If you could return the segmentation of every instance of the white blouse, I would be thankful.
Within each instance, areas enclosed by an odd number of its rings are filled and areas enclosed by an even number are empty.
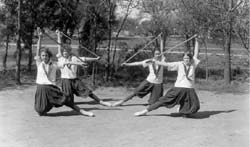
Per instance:
[[[151,62],[147,63],[145,63],[149,60],[144,60],[143,63],[143,67],[148,67],[149,71],[149,75],[148,75],[146,80],[151,83],[157,84],[161,84],[163,81],[163,67],[155,64]]]
[[[200,60],[194,58],[193,61],[190,66],[185,65],[183,61],[176,62],[172,62],[168,63],[167,62],[168,70],[172,71],[176,71],[178,72],[177,77],[177,79],[175,83],[175,87],[190,88],[194,88],[195,74],[195,70],[200,61]]]
[[[46,64],[42,61],[41,60],[39,56],[38,57],[36,56],[35,58],[37,67],[37,71],[36,82],[37,84],[54,85],[56,85],[56,71],[58,68],[57,63],[54,63],[50,62],[47,64]]]
[[[77,58],[78,57],[72,56],[68,59],[65,58],[61,56],[58,56],[58,64],[60,68],[61,74],[61,78],[69,79],[73,79],[77,78],[77,65],[67,65],[63,66],[65,62],[70,62],[68,61],[75,62],[83,62],[81,61]],[[79,57],[81,60],[86,61],[86,57]]]

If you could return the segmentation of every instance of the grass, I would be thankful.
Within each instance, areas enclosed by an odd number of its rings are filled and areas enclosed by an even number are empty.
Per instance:
[[[242,54],[244,56],[232,56],[231,60],[232,64],[232,69],[233,79],[236,81],[231,83],[234,83],[228,87],[223,84],[223,73],[224,61],[223,56],[215,55],[218,53],[223,52],[223,50],[209,50],[210,53],[212,53],[208,58],[208,66],[210,77],[209,81],[204,81],[205,69],[205,56],[201,54],[200,58],[202,61],[200,65],[199,65],[197,77],[201,79],[197,82],[199,89],[209,90],[214,91],[214,90],[225,91],[238,91],[238,89],[244,89],[249,86],[244,85],[244,80],[249,79],[249,56],[246,55],[246,51],[241,49],[240,45],[234,42],[233,46],[232,53]],[[102,56],[102,60],[98,64],[99,75],[97,78],[97,86],[120,86],[133,87],[137,86],[139,82],[143,79],[139,71],[138,74],[140,75],[136,75],[132,69],[128,70],[128,73],[124,73],[124,71],[120,71],[117,78],[110,82],[105,82],[103,79],[103,65],[107,56],[104,50],[97,53]],[[10,46],[9,51],[9,55],[7,61],[7,72],[5,73],[1,72],[2,64],[0,62],[0,81],[1,79],[0,89],[11,87],[15,86],[14,74],[15,72],[14,68],[16,63],[14,53],[16,49],[14,46]],[[25,70],[25,66],[27,65],[27,60],[26,55],[24,55],[21,62],[22,68],[21,77],[23,83],[34,83],[35,79],[35,75],[36,71],[34,63],[32,72],[30,73]],[[139,45],[144,46],[148,40],[144,39],[136,38],[130,39],[126,38],[118,41],[118,45],[123,48],[126,49],[138,47]],[[168,53],[166,56],[166,61],[178,61],[182,60],[181,54]],[[125,57],[132,55],[125,51],[123,51],[116,56],[117,65],[119,65],[120,60],[125,60]],[[137,55],[133,60],[140,60],[151,57],[151,53],[145,53],[145,52]],[[167,46],[173,46],[181,41],[180,39],[172,38],[167,41]],[[217,47],[221,47],[210,40],[208,46],[209,48]],[[48,44],[54,44],[54,41],[49,40],[45,37],[43,43]],[[1,58],[5,50],[4,49],[3,45],[0,49]],[[176,74],[166,74],[165,76],[172,78],[176,76]],[[56,55],[58,49],[54,48],[50,50]],[[85,77],[87,82],[91,84],[91,77]],[[185,47],[180,47],[175,50],[183,51]],[[105,41],[99,46],[105,46],[107,42]],[[73,53],[77,53],[77,49],[73,49]],[[35,52],[35,48],[33,48],[33,55]],[[74,44],[78,44],[75,40]],[[173,79],[170,83],[174,83]],[[202,49],[201,52],[205,52]],[[129,72],[133,72],[133,74],[129,73]]]
[[[247,80],[241,81],[236,80],[232,81],[230,85],[225,85],[223,80],[217,80],[209,79],[207,82],[205,79],[201,79],[197,78],[196,81],[196,85],[197,89],[201,90],[212,91],[218,93],[232,93],[236,94],[245,93],[249,93],[250,79],[248,78]],[[18,87],[15,83],[15,71],[13,70],[8,70],[6,73],[0,72],[0,79],[1,81],[0,86],[0,90],[13,89],[27,88],[32,85],[35,85],[35,81],[36,73],[34,67],[31,73],[22,68],[21,75],[21,79],[22,85]],[[139,85],[139,84],[143,79],[144,77],[132,80],[120,79],[116,79],[109,82],[105,82],[101,76],[103,75],[97,75],[96,85],[92,85],[92,78],[91,76],[83,77],[80,78],[82,79],[84,78],[84,82],[85,82],[94,90],[95,88],[102,87],[117,87],[121,86],[129,88],[134,88]],[[175,77],[170,78],[168,77],[169,78],[164,80],[164,87],[166,88],[174,87]]]
[[[198,89],[203,90],[209,91],[213,91],[219,93],[232,93],[236,94],[243,93],[249,93],[250,91],[249,87],[250,85],[250,80],[248,79],[249,80],[242,82],[244,81],[235,81],[237,80],[232,81],[230,85],[226,85],[224,81],[225,80],[209,80],[207,81],[203,79],[197,79],[196,84]]]

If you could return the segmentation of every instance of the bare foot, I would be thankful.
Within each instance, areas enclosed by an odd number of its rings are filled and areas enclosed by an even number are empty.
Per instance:
[[[122,100],[119,101],[112,104],[113,107],[120,106],[125,102]]]
[[[94,113],[83,110],[80,110],[80,112],[81,114],[86,116],[93,117],[95,116]]]
[[[106,106],[111,107],[112,105],[112,104],[108,102],[100,101],[100,104]]]
[[[148,110],[147,109],[134,113],[134,116],[142,116],[147,114]]]

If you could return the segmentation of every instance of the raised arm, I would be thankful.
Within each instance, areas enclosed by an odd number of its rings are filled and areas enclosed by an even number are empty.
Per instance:
[[[195,39],[195,43],[194,54],[193,58],[198,59],[199,49],[199,44],[197,36]]]
[[[37,30],[38,38],[37,45],[36,56],[38,57],[40,55],[41,43],[42,33],[40,28],[38,26]]]
[[[62,56],[61,47],[61,35],[59,34],[61,34],[59,30],[56,30],[57,38],[57,42],[59,43],[58,46],[58,52],[57,56]]]

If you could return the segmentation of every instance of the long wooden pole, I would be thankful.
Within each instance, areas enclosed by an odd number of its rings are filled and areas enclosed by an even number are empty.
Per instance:
[[[183,44],[196,37],[197,37],[197,34],[195,34],[195,35],[184,41],[178,44],[173,47],[172,47],[169,49],[163,52],[159,55],[157,56],[161,56],[164,55],[164,54],[169,52],[175,48]]]
[[[139,50],[132,56],[124,62],[122,63],[126,63],[134,57],[140,52],[146,48],[147,46],[160,37],[162,33],[159,34],[159,35],[149,42],[141,49]]]
[[[43,34],[44,34],[49,38],[57,44],[62,46],[61,47],[65,49],[65,48],[62,43],[56,42],[58,41],[53,38],[48,34],[44,31],[43,30]],[[73,55],[77,58],[82,62],[85,63],[85,61],[84,61],[78,56],[72,53],[71,54]]]
[[[90,53],[97,57],[99,57],[97,54],[91,51],[86,47],[85,47],[82,45],[79,46],[86,50]],[[71,43],[73,39],[67,35],[62,32],[59,32],[67,38],[71,40]]]

